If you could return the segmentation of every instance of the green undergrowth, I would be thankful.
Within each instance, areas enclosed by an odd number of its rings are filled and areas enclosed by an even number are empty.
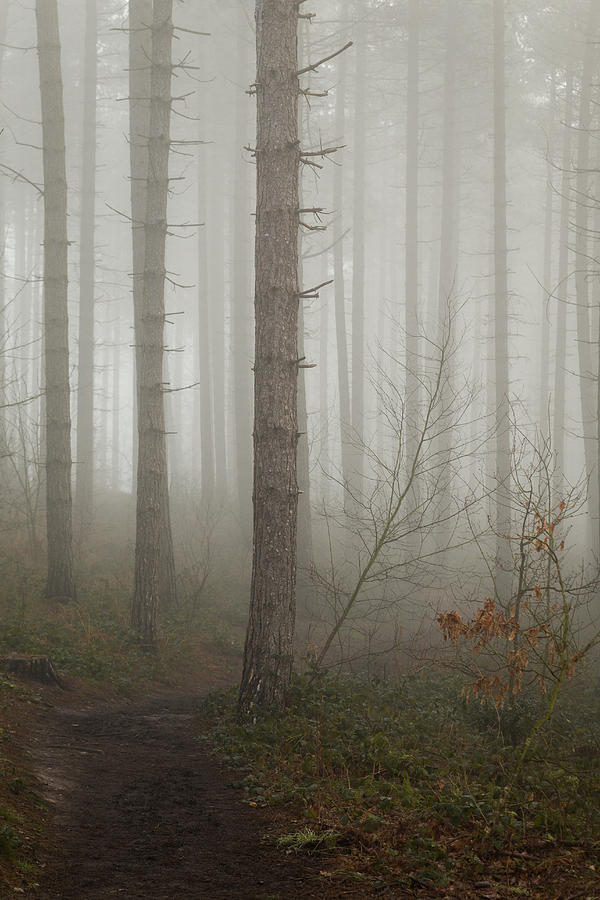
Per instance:
[[[0,656],[12,654],[37,654],[50,656],[60,674],[107,683],[119,690],[127,691],[148,682],[176,683],[195,667],[201,666],[207,646],[220,656],[237,653],[235,642],[206,625],[193,623],[178,609],[162,616],[159,641],[155,651],[149,652],[142,647],[129,624],[130,597],[122,590],[83,593],[78,601],[61,604],[48,604],[42,599],[30,599],[25,603],[0,602]]]
[[[514,776],[519,747],[538,714],[540,700],[533,695],[503,713],[463,702],[457,680],[430,673],[391,684],[355,677],[296,678],[285,714],[260,717],[255,723],[238,723],[233,693],[213,695],[203,708],[208,726],[205,738],[225,763],[240,773],[238,783],[251,805],[290,804],[300,821],[278,840],[285,852],[336,853],[336,872],[427,888],[485,877],[497,878],[505,891],[493,896],[512,896],[521,889],[525,896],[538,896],[532,886],[541,875],[553,878],[552,867],[559,864],[570,878],[597,883],[594,865],[600,837],[600,705],[593,691],[588,696],[578,693],[578,707],[568,702],[538,744],[517,782]]]
[[[35,690],[0,676],[0,891],[3,885],[7,890],[23,892],[27,888],[37,886],[34,880],[40,848],[40,841],[46,827],[47,804],[40,795],[37,782],[31,771],[30,761],[23,755],[10,723],[20,721],[29,715],[35,715],[35,708],[43,702]]]

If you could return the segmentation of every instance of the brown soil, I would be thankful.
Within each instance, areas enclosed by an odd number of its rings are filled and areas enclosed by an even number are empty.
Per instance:
[[[41,885],[28,895],[47,900],[108,900],[114,896],[134,900],[178,900],[184,898],[267,900],[271,898],[326,898],[370,896],[362,885],[335,886],[318,875],[325,861],[284,855],[275,845],[276,819],[271,811],[250,807],[230,784],[232,777],[210,758],[198,738],[197,699],[179,696],[133,705],[111,705],[55,709],[46,714],[42,729],[32,741],[35,764],[47,796],[54,808],[53,845],[47,848],[47,859],[38,878]]]

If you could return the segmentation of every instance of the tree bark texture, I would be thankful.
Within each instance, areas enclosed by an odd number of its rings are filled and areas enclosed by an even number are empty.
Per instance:
[[[95,295],[95,213],[96,191],[96,132],[97,42],[97,0],[88,0],[86,7],[86,21],[84,47],[84,92],[83,151],[81,186],[79,336],[77,419],[76,481],[75,498],[76,521],[82,535],[88,531],[92,521],[94,474],[94,317]]]
[[[156,622],[159,603],[170,604],[175,599],[175,577],[169,509],[163,373],[164,353],[164,299],[170,140],[172,49],[172,0],[154,0],[152,31],[150,126],[148,145],[148,174],[146,188],[146,212],[144,244],[143,305],[137,316],[139,331],[136,341],[139,353],[138,372],[138,456],[135,573],[132,624],[145,644],[152,645],[156,639]]]
[[[298,0],[256,0],[257,71],[257,202],[256,223],[254,484],[254,545],[251,601],[239,702],[240,714],[249,715],[254,707],[282,706],[291,679],[295,620],[296,544],[298,495],[296,473],[298,352],[297,348],[299,291],[298,276],[299,171],[298,102],[299,91],[297,34]]]
[[[36,5],[41,101],[44,186],[44,316],[46,419],[46,513],[48,556],[48,571],[46,594],[48,598],[74,598],[75,590],[73,579],[70,386],[69,382],[67,192],[65,153],[65,135],[58,9],[56,0],[37,0]]]

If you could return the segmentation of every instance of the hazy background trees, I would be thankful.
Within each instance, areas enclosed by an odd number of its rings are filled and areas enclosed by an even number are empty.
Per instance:
[[[302,300],[302,363],[305,382],[310,516],[312,551],[299,557],[317,578],[300,605],[300,639],[321,642],[337,618],[328,588],[366,552],[361,536],[399,441],[404,467],[413,457],[427,405],[426,375],[452,303],[452,371],[446,372],[435,447],[440,477],[415,483],[413,519],[397,554],[406,563],[385,589],[403,602],[381,606],[381,585],[373,589],[373,618],[356,639],[371,645],[382,630],[415,624],[446,590],[489,592],[510,580],[513,520],[510,460],[520,435],[551,434],[557,497],[584,474],[589,502],[576,522],[571,562],[596,566],[599,534],[598,381],[600,294],[596,258],[600,219],[598,191],[596,10],[588,0],[554,2],[363,0],[320,0],[315,17],[302,21],[302,51],[312,61],[327,57],[351,40],[354,46],[312,72],[300,97],[302,139],[301,206],[319,215],[302,214],[301,291],[333,280]],[[255,124],[255,44],[253,3],[175,4],[168,210],[162,224],[166,231],[163,401],[179,604],[212,594],[243,608],[249,594],[251,545]],[[153,4],[59,0],[65,111],[71,404],[76,495],[75,568],[83,583],[100,557],[117,561],[132,590],[135,505],[138,457],[136,363],[141,325],[134,296],[150,288],[143,247],[151,86],[152,45],[145,46]],[[43,174],[40,89],[35,15],[14,1],[1,6],[2,90],[0,149],[2,467],[2,525],[29,561],[39,561],[43,516],[59,507],[41,491],[52,457],[48,336],[44,337],[43,245],[64,225],[44,223],[44,210],[58,181]],[[458,423],[452,410],[466,385],[471,398]],[[397,418],[391,429],[386,410],[392,384]],[[484,565],[470,542],[474,536],[496,568]],[[460,467],[455,448],[469,445]]]

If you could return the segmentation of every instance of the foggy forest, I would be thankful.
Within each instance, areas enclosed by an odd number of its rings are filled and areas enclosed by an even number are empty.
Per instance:
[[[589,898],[600,897],[600,2],[588,0],[0,0],[0,894],[71,900],[209,898]]]

